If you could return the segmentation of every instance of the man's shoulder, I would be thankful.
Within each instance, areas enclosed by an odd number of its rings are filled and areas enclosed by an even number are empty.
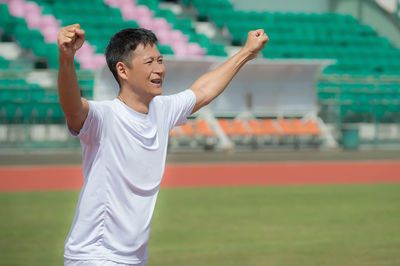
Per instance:
[[[90,105],[95,107],[96,108],[100,108],[104,109],[111,108],[116,105],[116,104],[115,100],[100,100],[102,101],[94,100],[90,100],[88,101]]]
[[[170,101],[176,98],[185,97],[189,97],[190,94],[194,94],[193,93],[190,89],[188,89],[168,95],[160,95],[155,97],[154,100],[160,102],[165,102]]]
[[[103,118],[115,113],[115,104],[116,106],[115,100],[100,100],[102,101],[96,100],[88,100],[90,112],[91,112],[95,115],[97,115],[103,117]]]
[[[169,101],[171,95],[159,95],[155,97],[154,97],[152,102],[154,103],[152,104],[158,105],[162,105]]]

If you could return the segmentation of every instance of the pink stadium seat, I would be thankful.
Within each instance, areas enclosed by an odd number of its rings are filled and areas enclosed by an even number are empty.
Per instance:
[[[172,49],[173,49],[175,56],[179,57],[190,56],[200,56],[204,54],[205,52],[206,51],[202,48],[196,43],[186,43],[182,42],[180,43],[172,43],[170,44]]]
[[[169,34],[170,31],[164,30],[158,30],[154,33],[156,33],[158,39],[161,44],[170,44],[171,42],[171,40]]]
[[[35,29],[39,29],[44,36],[45,42],[52,43],[57,42],[57,38],[60,30],[59,22],[51,15],[42,15],[40,7],[34,2],[30,2],[23,0],[0,0],[3,3],[7,3],[11,15],[18,17],[24,17],[29,28]],[[94,54],[95,48],[89,45],[86,41],[76,55],[77,60],[80,64],[82,69],[96,69],[103,66],[106,63],[103,54]],[[111,4],[116,3],[128,4],[128,0],[105,0]]]
[[[197,43],[188,43],[187,46],[187,54],[191,56],[200,56],[205,54],[206,52],[206,50],[200,47],[201,46]]]
[[[122,9],[121,8],[121,12],[123,19],[128,20],[136,20],[137,16],[136,10],[135,10],[134,6],[127,6]]]
[[[119,0],[104,0],[105,3],[110,6],[114,7],[118,7],[119,5]]]
[[[187,56],[187,45],[184,43],[172,43],[171,45],[170,43],[172,50],[173,50],[176,57],[182,57]]]
[[[86,46],[85,48],[86,40],[84,44],[76,53],[76,57],[78,61],[83,57],[87,56],[87,55],[92,53]]]
[[[141,27],[146,29],[153,30],[156,28],[154,25],[152,18],[143,18],[139,21],[138,22],[140,26]]]
[[[81,68],[88,69],[97,69],[101,67],[105,64],[105,59],[104,55],[100,54],[85,54],[87,55],[76,56],[77,60],[80,64]]]
[[[132,5],[132,1],[130,0],[119,0],[119,5],[122,7],[124,7]]]
[[[104,3],[111,6],[119,8],[124,19],[137,21],[140,27],[152,30],[156,35],[160,44],[170,45],[176,56],[199,56],[205,54],[206,50],[202,48],[196,43],[188,43],[188,37],[178,30],[172,30],[168,22],[163,18],[154,18],[153,13],[147,6],[135,5],[133,1],[127,0],[104,0]]]
[[[161,31],[159,30],[165,31],[169,31],[171,30],[171,26],[170,25],[164,18],[155,18],[152,20],[153,26],[153,30],[156,31]]]
[[[163,38],[164,41],[165,39],[168,41],[170,39],[171,29],[170,25],[168,24],[166,20],[162,18],[158,18],[154,19],[148,18],[150,19],[141,19],[139,23],[139,25],[143,28],[145,28],[153,31],[157,36],[163,33],[165,33],[166,38]]]
[[[153,13],[145,6],[136,6],[135,8],[138,15],[139,16],[138,19],[140,22],[140,19],[151,18],[153,17]]]
[[[90,47],[84,45],[88,43],[85,41],[83,45],[76,53],[76,58],[78,58],[78,59],[82,57],[85,57],[91,54],[93,54],[93,52],[88,48]]]
[[[29,16],[38,17],[41,15],[41,10],[38,5],[34,2],[25,2],[24,5],[24,14],[26,18],[31,17]]]
[[[24,17],[24,2],[21,0],[13,0],[8,2],[8,6],[10,14],[17,17]]]
[[[44,28],[48,27],[52,27],[56,29],[58,29],[60,24],[55,18],[54,16],[50,15],[42,15],[41,20],[41,27]]]
[[[94,59],[94,55],[84,55],[86,56],[82,56],[78,58],[77,59],[77,60],[80,64],[81,68],[88,69],[96,69],[99,64],[97,63],[95,57]]]
[[[120,7],[120,9],[124,19],[135,20],[139,22],[139,25],[141,21],[145,21],[152,18],[152,14],[150,10],[146,7],[137,6],[131,5],[126,5],[128,6]]]
[[[41,24],[41,19],[40,15],[30,15],[26,17],[26,21],[29,28],[33,29],[37,29],[40,28]]]
[[[182,31],[176,30],[174,30],[170,32],[170,37],[172,41],[173,39],[173,42],[182,43],[186,43],[188,41],[188,37],[181,32]]]
[[[26,20],[29,27],[30,28],[35,29],[39,29],[42,33],[46,42],[50,43],[54,43],[57,42],[58,32],[59,34],[59,28],[58,23],[54,17],[55,16],[49,15],[42,16],[39,14],[37,15],[32,15],[26,16]]]
[[[41,31],[44,36],[44,38],[45,42],[50,43],[56,43],[58,38],[59,30],[52,27],[48,27],[41,30]]]
[[[105,56],[102,54],[94,54],[92,57],[91,69],[98,69],[102,67],[106,64]]]

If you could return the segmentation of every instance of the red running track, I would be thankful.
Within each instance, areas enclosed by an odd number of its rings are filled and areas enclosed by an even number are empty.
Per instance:
[[[247,186],[270,185],[297,185],[340,184],[387,183],[400,183],[400,161],[377,161],[365,162],[316,162],[264,163],[216,164],[173,164],[167,165],[161,187],[198,187],[221,186]],[[0,167],[0,191],[60,190],[80,189],[83,181],[81,166],[19,166],[17,167]]]

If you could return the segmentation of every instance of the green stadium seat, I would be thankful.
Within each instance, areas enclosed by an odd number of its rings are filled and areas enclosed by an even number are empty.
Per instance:
[[[163,55],[173,55],[174,53],[172,49],[169,45],[158,45],[159,52]]]
[[[225,46],[220,44],[210,44],[207,48],[207,55],[220,56],[224,56],[224,57],[228,55],[225,49]]]

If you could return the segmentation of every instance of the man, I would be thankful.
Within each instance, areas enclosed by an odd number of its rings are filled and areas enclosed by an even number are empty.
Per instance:
[[[81,191],[73,223],[65,244],[65,265],[145,265],[148,259],[148,245],[152,215],[165,165],[168,135],[174,126],[186,123],[186,117],[209,103],[221,93],[239,70],[246,62],[256,57],[257,53],[264,48],[268,38],[263,30],[250,31],[244,47],[220,67],[202,76],[188,89],[175,95],[161,96],[165,70],[162,56],[155,45],[157,38],[151,31],[143,29],[126,29],[119,32],[112,37],[105,53],[108,66],[120,86],[120,92],[116,99],[102,102],[90,101],[81,98],[74,63],[75,52],[83,45],[85,33],[77,23],[62,29],[58,37],[59,59],[58,85],[60,103],[66,118],[71,133],[79,138],[83,149],[83,166],[84,184]]]

